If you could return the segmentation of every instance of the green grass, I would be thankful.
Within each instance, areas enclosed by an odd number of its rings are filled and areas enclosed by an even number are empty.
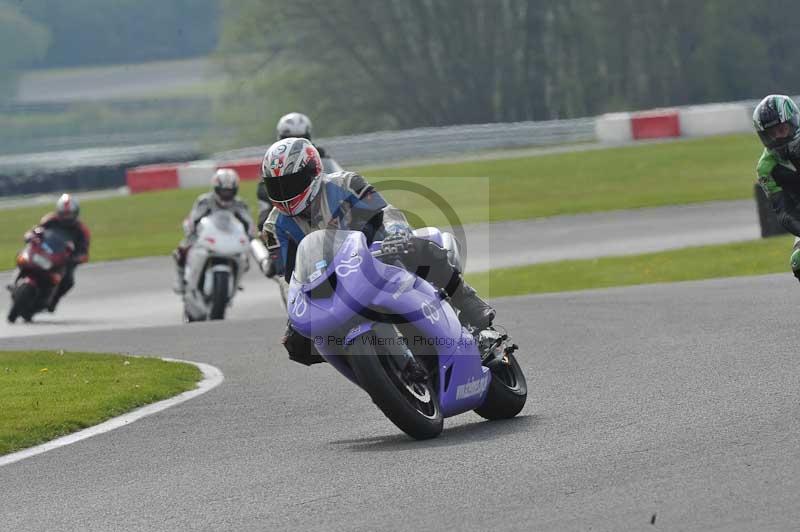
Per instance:
[[[584,260],[573,260],[539,264],[468,275],[467,279],[485,297],[496,297],[538,293],[570,291],[619,286],[671,282],[786,272],[790,271],[789,258],[792,247],[793,237],[786,236],[740,243],[688,248],[677,250],[621,257],[612,257]]]
[[[154,359],[101,354],[52,352],[31,352],[9,351],[0,354],[0,455],[35,445],[93,425],[141,406],[164,399],[194,388],[201,377],[200,371],[192,365]]]
[[[466,221],[476,221],[474,212],[486,212],[486,199],[475,192],[475,180],[463,180],[460,184],[457,178],[467,176],[489,177],[490,181],[489,219],[493,221],[529,218],[610,210],[692,203],[713,200],[751,198],[756,164],[761,152],[760,145],[755,135],[736,135],[687,141],[630,146],[610,149],[553,154],[533,157],[405,167],[373,171],[370,175],[385,177],[413,177],[435,189],[446,188],[447,197]]]
[[[755,162],[759,156],[758,141],[752,136],[732,136],[659,144],[648,144],[621,148],[465,163],[369,170],[365,176],[383,190],[391,202],[406,211],[414,226],[451,224],[429,190],[440,195],[457,214],[457,223],[523,219],[546,216],[751,197]],[[181,238],[180,224],[200,190],[178,190],[83,202],[83,217],[93,233],[92,260],[105,260],[167,254]],[[3,231],[0,235],[0,268],[10,268],[21,245],[21,235],[49,209],[39,208],[0,210]],[[242,185],[241,195],[255,208],[255,182]],[[398,181],[412,187],[412,192],[402,192],[395,188]]]

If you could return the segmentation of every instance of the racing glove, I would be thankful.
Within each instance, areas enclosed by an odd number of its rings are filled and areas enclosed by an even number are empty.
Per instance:
[[[406,227],[396,227],[391,228],[396,230],[387,235],[381,243],[381,255],[383,259],[390,262],[395,261],[403,262],[403,259],[414,253],[415,247],[415,240],[410,230]]]
[[[24,237],[24,241],[27,243],[33,239],[37,237],[42,237],[44,233],[44,227],[39,226],[32,229],[25,233]]]

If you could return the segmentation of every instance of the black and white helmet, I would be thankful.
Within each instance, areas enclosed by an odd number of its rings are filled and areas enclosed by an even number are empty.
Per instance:
[[[309,207],[316,197],[321,187],[321,178],[323,174],[323,165],[319,153],[309,140],[302,138],[288,138],[277,141],[267,150],[262,163],[262,178],[266,188],[268,196],[274,208],[284,215],[292,217],[301,213]]]
[[[57,201],[56,206],[56,213],[59,218],[65,220],[74,220],[78,218],[80,210],[79,204],[76,198],[73,197],[69,194],[63,193]]]
[[[276,126],[277,140],[281,140],[287,138],[303,138],[311,140],[312,123],[308,117],[302,113],[292,112],[281,117]]]
[[[800,158],[800,109],[790,97],[783,95],[769,95],[760,102],[754,111],[753,118],[754,126],[763,145],[768,149],[773,151],[780,157],[787,160]]]
[[[239,182],[239,176],[235,170],[227,168],[221,168],[217,170],[212,178],[212,185],[215,199],[221,207],[230,207],[235,199],[238,192]]]

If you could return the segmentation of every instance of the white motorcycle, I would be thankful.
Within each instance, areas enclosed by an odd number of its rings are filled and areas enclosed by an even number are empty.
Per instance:
[[[197,240],[188,252],[184,277],[186,287],[183,298],[185,321],[224,320],[226,309],[231,303],[238,287],[241,277],[249,268],[248,256],[250,239],[240,221],[229,211],[221,210],[204,217],[199,223],[197,229]]]

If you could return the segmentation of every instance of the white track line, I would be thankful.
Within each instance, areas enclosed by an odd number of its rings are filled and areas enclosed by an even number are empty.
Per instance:
[[[56,439],[37,446],[26,449],[0,457],[0,467],[14,463],[49,451],[58,448],[125,426],[135,421],[184,402],[207,392],[219,385],[224,379],[223,373],[216,367],[206,364],[189,361],[167,358],[162,358],[162,360],[192,364],[200,369],[204,377],[195,389],[180,394],[174,397],[151,404],[85,429]]]

